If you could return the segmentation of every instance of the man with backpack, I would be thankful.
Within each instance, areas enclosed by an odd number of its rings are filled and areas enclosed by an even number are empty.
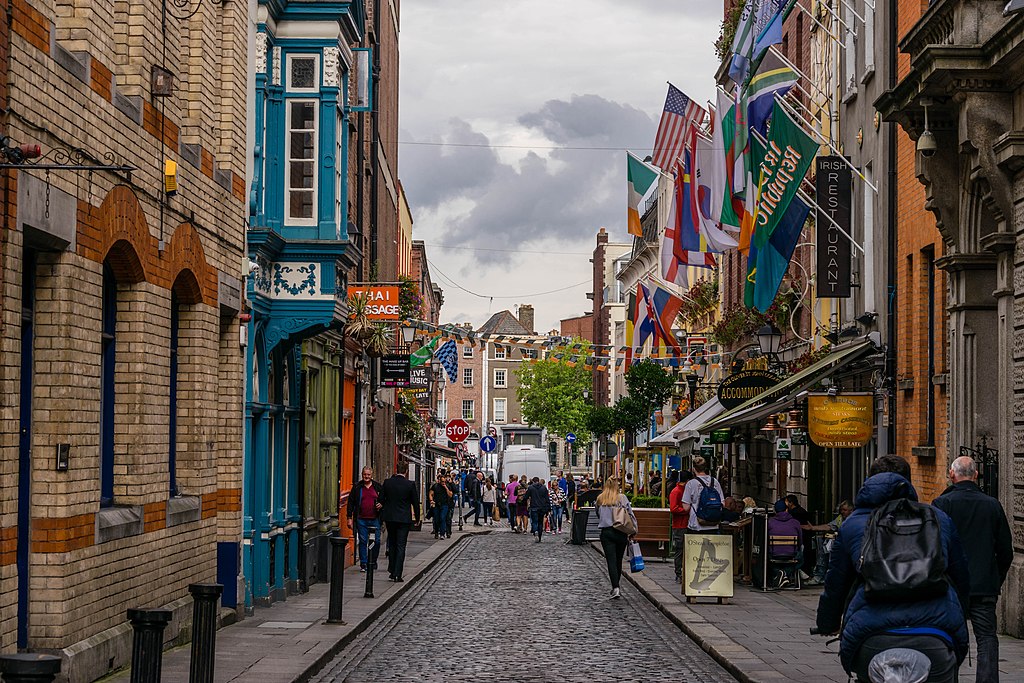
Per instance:
[[[844,522],[834,542],[824,589],[817,609],[817,628],[820,633],[837,633],[841,625],[840,657],[843,668],[860,681],[869,681],[868,668],[874,655],[895,648],[915,649],[931,661],[929,681],[952,682],[968,651],[969,642],[964,609],[969,589],[967,561],[954,524],[943,511],[917,501],[917,494],[910,482],[910,467],[902,457],[891,455],[877,457],[856,499],[854,512]]]
[[[683,493],[680,508],[689,515],[687,528],[689,533],[718,534],[722,516],[724,495],[719,482],[713,477],[707,473],[707,462],[703,457],[698,456],[693,459],[693,470],[696,476],[686,483]]]
[[[946,512],[953,521],[961,537],[970,570],[970,595],[968,609],[977,644],[978,662],[976,680],[980,683],[999,683],[998,660],[999,648],[996,625],[996,604],[1004,581],[1013,559],[1012,537],[1006,516],[998,500],[984,493],[977,484],[978,469],[974,459],[962,455],[951,463],[949,474],[952,485],[932,502],[935,507]]]

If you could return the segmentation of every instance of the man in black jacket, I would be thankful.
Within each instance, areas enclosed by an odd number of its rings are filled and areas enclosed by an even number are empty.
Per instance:
[[[382,486],[381,500],[382,506],[382,518],[387,527],[388,535],[388,567],[390,580],[398,582],[404,581],[402,577],[408,537],[413,521],[418,523],[420,518],[420,505],[418,489],[414,483],[408,480],[408,462],[400,461],[397,466],[395,475],[385,481]]]
[[[465,521],[470,515],[474,515],[474,525],[481,526],[479,519],[481,513],[483,492],[484,476],[482,471],[476,471],[472,478],[467,478],[465,489],[470,502],[471,508],[463,517]]]
[[[366,571],[368,562],[375,570],[379,551],[381,527],[379,518],[382,506],[380,501],[381,485],[372,479],[372,468],[364,467],[361,474],[362,479],[354,485],[347,498],[347,510],[348,526],[357,534],[361,571]],[[371,529],[375,536],[372,557],[368,558],[368,540]]]
[[[969,617],[972,623],[978,650],[977,683],[993,683],[999,680],[995,608],[1001,588],[1013,559],[1013,551],[1011,533],[1006,516],[998,500],[982,492],[977,484],[978,472],[975,460],[963,455],[952,462],[949,473],[952,485],[933,502],[933,506],[945,512],[953,521],[959,533],[968,562],[970,577]]]
[[[531,484],[528,488],[526,494],[529,500],[529,505],[532,528],[532,532],[537,535],[537,542],[541,542],[543,534],[546,516],[550,512],[551,506],[550,497],[546,486],[538,477],[534,477]]]

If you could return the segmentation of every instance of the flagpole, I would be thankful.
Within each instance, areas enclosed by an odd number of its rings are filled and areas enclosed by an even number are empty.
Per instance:
[[[818,88],[817,84],[805,74],[782,53],[776,48],[773,46],[769,48],[772,53],[802,78],[808,82],[822,97],[828,99],[829,95]]]
[[[861,21],[862,25],[867,25],[864,17],[858,14],[854,6],[848,3],[847,0],[839,0],[855,17]]]
[[[870,188],[878,195],[878,190],[852,163],[819,132],[809,125],[805,128],[817,137],[824,144],[830,148],[834,153],[838,157]],[[775,93],[774,97],[786,113],[794,115],[804,123],[808,123],[801,115],[786,102]],[[795,125],[799,125],[796,121],[792,121]]]
[[[851,28],[829,5],[829,3],[820,3],[820,5],[829,12],[837,22],[845,28],[847,32],[852,32],[856,37],[857,33],[855,27]]]
[[[794,7],[801,10],[807,16],[818,26],[836,43],[841,46],[845,45],[835,37],[826,26],[819,21],[810,11],[805,8],[798,2]]]
[[[809,197],[803,189],[798,187],[797,194],[801,200],[817,210],[817,215],[821,215],[827,220],[849,240],[851,244],[859,250],[862,254],[866,254],[864,249],[851,235],[820,207],[820,205]]]

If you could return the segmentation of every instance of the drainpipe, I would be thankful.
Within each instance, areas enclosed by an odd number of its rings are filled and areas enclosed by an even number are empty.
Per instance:
[[[887,282],[888,302],[887,309],[886,372],[889,407],[889,428],[887,432],[887,453],[892,454],[896,453],[896,422],[897,402],[896,398],[897,346],[897,317],[895,308],[897,300],[897,250],[898,240],[896,219],[897,199],[897,122],[888,122],[888,170],[889,176],[887,206],[888,219],[887,252]],[[888,85],[890,92],[896,87],[897,79],[898,56],[896,47],[898,36],[896,0],[889,0],[888,25],[889,64]]]

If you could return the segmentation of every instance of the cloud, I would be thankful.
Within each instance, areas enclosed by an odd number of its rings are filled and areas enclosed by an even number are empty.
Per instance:
[[[436,210],[445,201],[458,196],[476,196],[478,190],[493,180],[500,162],[494,151],[486,146],[491,144],[486,136],[472,129],[469,123],[459,118],[450,118],[445,134],[429,139],[415,141],[429,143],[422,145],[406,145],[400,157],[401,177],[416,179],[407,189],[412,206],[416,209]],[[404,139],[412,139],[411,133],[403,133]]]

